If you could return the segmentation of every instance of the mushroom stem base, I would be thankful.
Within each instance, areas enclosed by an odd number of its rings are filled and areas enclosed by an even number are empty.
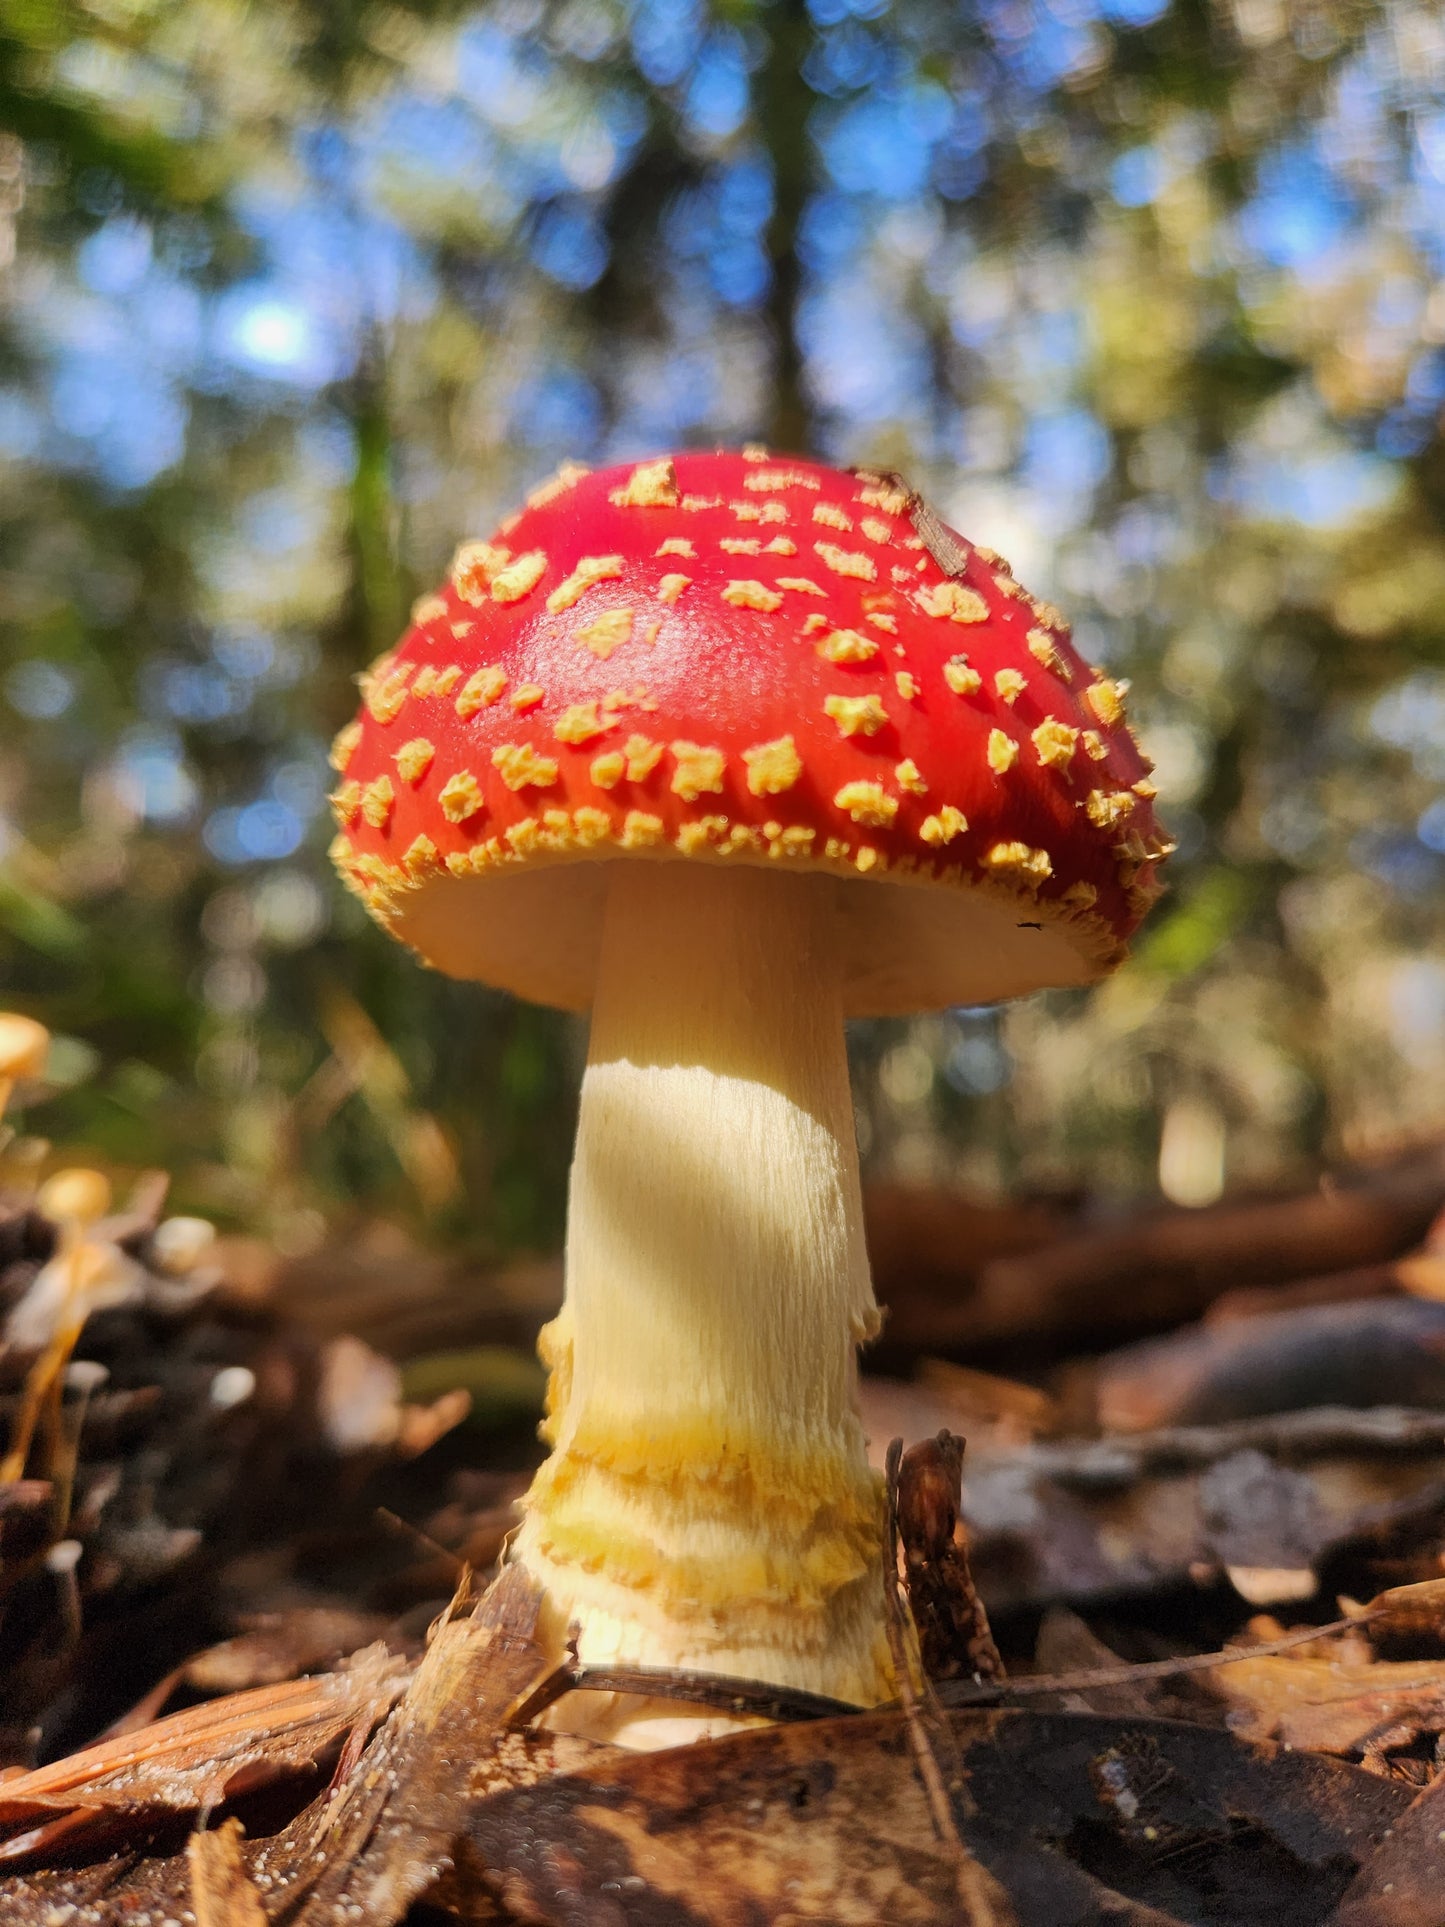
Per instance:
[[[558,1638],[575,1622],[582,1656],[746,1676],[871,1704],[891,1692],[882,1615],[880,1480],[868,1467],[855,1402],[856,1346],[878,1327],[865,1253],[834,925],[834,884],[823,878],[645,862],[619,865],[612,876],[570,1197],[566,1304],[542,1341],[552,1374],[547,1435],[554,1449],[530,1491],[515,1551],[543,1585]]]

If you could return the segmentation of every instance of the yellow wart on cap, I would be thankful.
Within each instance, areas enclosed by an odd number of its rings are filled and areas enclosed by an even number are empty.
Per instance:
[[[789,576],[778,578],[779,586],[785,590],[820,597],[825,595],[826,591],[809,578]]]
[[[825,712],[835,723],[842,735],[849,737],[859,734],[872,735],[887,725],[889,718],[882,699],[872,693],[863,696],[830,695],[825,698],[823,706]]]
[[[1016,877],[1029,889],[1036,891],[1052,873],[1052,862],[1047,852],[1016,841],[996,843],[986,852],[982,860],[985,867],[993,872]]]
[[[777,827],[777,834],[770,839],[769,855],[777,857],[804,856],[810,854],[817,832],[811,827],[795,825]]]
[[[924,795],[928,793],[928,785],[914,761],[910,757],[896,764],[895,777],[900,787],[916,795]]]
[[[338,825],[344,828],[349,826],[355,819],[361,808],[363,797],[362,785],[354,779],[342,783],[328,798]]]
[[[1125,712],[1124,702],[1129,686],[1127,681],[1102,677],[1087,686],[1083,692],[1083,701],[1100,724],[1106,727],[1115,726],[1123,720]]]
[[[985,621],[989,612],[985,599],[971,588],[952,580],[918,589],[916,600],[923,612],[934,618],[970,625]]]
[[[626,778],[631,782],[642,782],[651,774],[661,759],[664,746],[639,732],[630,736],[623,746]]]
[[[878,654],[879,644],[851,629],[834,629],[816,645],[818,653],[831,662],[840,663],[866,662]]]
[[[452,823],[462,823],[483,809],[484,799],[476,778],[470,771],[460,771],[453,774],[439,792],[438,801],[444,816]]]
[[[371,683],[367,690],[366,707],[375,720],[384,725],[394,720],[406,701],[408,679],[412,672],[408,664],[393,670]]]
[[[650,697],[646,684],[636,684],[630,690],[619,688],[608,691],[601,700],[603,709],[611,717],[615,717],[616,712],[631,707],[639,707],[645,710],[655,710],[658,705],[656,699]]]
[[[858,823],[875,827],[887,827],[893,823],[899,806],[898,799],[887,794],[877,782],[857,780],[843,785],[836,793],[833,800],[836,806],[845,811]]]
[[[504,691],[507,680],[505,672],[497,665],[488,665],[473,672],[458,694],[455,703],[455,712],[462,721],[468,719],[480,709],[494,704]]]
[[[817,492],[822,486],[817,478],[797,470],[781,469],[761,469],[743,477],[743,488],[757,492],[771,492],[794,486],[801,487]]]
[[[652,847],[663,841],[665,829],[662,819],[658,816],[634,810],[628,812],[624,819],[620,843],[624,849],[632,849]]]
[[[723,552],[730,554],[744,554],[755,556],[761,552],[762,547],[761,538],[754,537],[744,538],[735,538],[725,537],[720,539],[719,546]]]
[[[865,620],[871,625],[890,635],[897,635],[897,622],[894,616],[885,612],[868,612],[865,616]]]
[[[542,550],[533,550],[522,555],[502,569],[493,578],[490,591],[493,601],[508,605],[525,597],[539,582],[548,565],[548,558]]]
[[[1079,733],[1076,728],[1049,717],[1032,732],[1032,739],[1040,765],[1047,767],[1067,768],[1072,761]]]
[[[425,738],[415,738],[405,744],[396,752],[393,760],[403,781],[414,786],[423,778],[435,757],[435,745]]]
[[[572,705],[562,711],[554,725],[553,734],[557,740],[574,745],[586,742],[614,725],[615,717],[603,722],[598,715],[598,703],[594,700]]]
[[[361,813],[365,820],[373,829],[382,830],[391,816],[395,794],[392,783],[387,776],[381,775],[364,786],[361,802]]]
[[[520,713],[536,707],[545,699],[545,691],[541,686],[529,683],[519,686],[509,697],[509,704]]]
[[[869,485],[861,489],[858,499],[861,504],[878,508],[891,515],[902,516],[908,513],[912,505],[911,498],[905,490],[881,477],[871,478]]]
[[[826,566],[842,576],[870,581],[876,579],[877,573],[876,565],[871,557],[863,553],[846,551],[831,543],[817,542],[812,546]]]
[[[529,786],[542,788],[552,786],[558,779],[558,766],[555,760],[539,756],[530,744],[503,744],[493,749],[491,759],[494,767],[498,769],[506,786],[514,792]]]
[[[620,555],[581,557],[567,578],[549,593],[546,603],[547,610],[555,615],[573,606],[590,587],[601,581],[620,577],[623,572],[623,563]]]
[[[968,696],[977,692],[982,686],[981,673],[973,667],[964,655],[955,655],[943,665],[944,680],[951,691],[960,696]]]
[[[702,792],[721,792],[724,780],[725,756],[722,750],[684,740],[671,742],[670,749],[677,763],[669,787],[686,801],[694,802]]]
[[[1072,682],[1072,671],[1052,635],[1045,629],[1036,627],[1027,631],[1026,644],[1030,652],[1041,665],[1067,682]]]
[[[599,787],[610,790],[621,780],[626,770],[626,758],[620,750],[613,750],[597,755],[588,767],[591,780]]]
[[[452,559],[450,578],[455,591],[462,600],[475,606],[482,604],[487,598],[492,580],[510,561],[510,552],[507,548],[480,541],[471,541],[459,546]]]
[[[413,874],[435,866],[438,858],[437,845],[427,836],[420,832],[403,854],[402,862],[406,870]]]
[[[782,536],[776,536],[768,542],[762,552],[768,554],[775,554],[787,556],[797,555],[797,545],[789,538]]]
[[[1130,791],[1107,792],[1100,790],[1092,790],[1085,799],[1084,806],[1089,819],[1096,827],[1108,829],[1112,828],[1130,815],[1135,807],[1135,798]]]
[[[735,580],[729,582],[721,592],[722,599],[733,606],[771,613],[781,606],[782,596],[778,591],[769,589],[755,580]]]
[[[681,825],[674,838],[674,843],[684,854],[694,855],[709,845],[714,838],[721,837],[728,829],[728,817],[720,815],[705,815]]]
[[[516,854],[523,857],[530,856],[542,843],[541,825],[537,819],[531,816],[522,819],[505,830],[504,835],[506,840]],[[482,856],[484,845],[477,845],[473,851],[473,866],[479,873],[485,865]]]
[[[811,519],[816,523],[822,524],[843,532],[851,532],[854,526],[852,518],[842,509],[830,503],[822,502],[814,505]]]
[[[1020,747],[1017,741],[998,728],[993,728],[990,733],[987,746],[987,762],[994,773],[1001,775],[1012,769],[1017,759]]]
[[[568,459],[562,463],[554,475],[533,489],[526,497],[527,506],[534,508],[545,506],[575,486],[576,482],[591,472],[587,465]]]
[[[583,845],[589,847],[610,837],[612,829],[612,819],[608,812],[584,805],[574,810],[572,820],[577,835]]]
[[[903,670],[895,672],[894,679],[895,686],[900,696],[906,701],[914,701],[920,693],[920,686],[916,678],[909,671]]]
[[[1060,901],[1082,910],[1088,910],[1096,904],[1098,897],[1098,889],[1091,883],[1081,880],[1072,884],[1062,892]]]
[[[344,774],[359,742],[363,727],[358,719],[341,728],[333,740],[329,756],[330,766],[340,774]]]
[[[654,553],[658,557],[676,556],[690,559],[695,557],[695,547],[689,538],[671,537],[662,542]]]
[[[966,816],[953,805],[943,805],[937,814],[928,816],[919,827],[919,835],[922,841],[934,847],[945,845],[968,828]]]
[[[668,604],[675,604],[693,579],[683,574],[671,573],[662,577],[656,592],[659,599]]]
[[[629,641],[633,633],[634,612],[630,607],[620,606],[602,611],[590,621],[574,632],[573,641],[587,648],[600,660],[606,661],[616,649]]]
[[[1107,744],[1097,731],[1086,730],[1082,732],[1081,741],[1088,756],[1093,760],[1102,762],[1107,759],[1109,752]]]
[[[865,517],[861,524],[862,531],[867,538],[882,544],[888,544],[892,538],[892,531],[889,525],[874,517]]]
[[[678,504],[679,494],[674,465],[671,459],[664,457],[649,463],[640,464],[631,474],[623,487],[609,492],[609,502],[624,507],[672,507]]]
[[[745,749],[742,754],[747,770],[747,785],[751,793],[758,796],[783,792],[794,786],[802,772],[802,763],[792,734]]]
[[[447,604],[442,597],[434,593],[428,593],[417,598],[411,605],[410,618],[412,625],[420,627],[429,622],[444,618],[447,614]]]
[[[1026,689],[1026,680],[1020,672],[1011,668],[1003,668],[994,675],[994,685],[997,696],[1006,704],[1012,706]]]

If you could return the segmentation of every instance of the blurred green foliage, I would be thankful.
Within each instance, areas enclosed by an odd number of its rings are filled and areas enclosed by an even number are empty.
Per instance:
[[[172,1167],[184,1201],[302,1248],[348,1208],[392,1213],[486,1251],[557,1239],[582,1038],[573,1022],[420,971],[330,881],[324,745],[354,704],[353,673],[401,630],[409,600],[561,458],[621,459],[677,443],[755,439],[899,467],[1076,619],[1082,647],[1127,677],[1180,849],[1174,883],[1128,971],[1096,993],[858,1028],[854,1040],[863,1148],[876,1169],[937,1181],[1202,1197],[1445,1125],[1445,450],[1445,20],[1431,0],[502,0],[487,6],[216,0],[0,0],[0,995],[58,1030],[57,1088],[24,1126],[124,1164]]]

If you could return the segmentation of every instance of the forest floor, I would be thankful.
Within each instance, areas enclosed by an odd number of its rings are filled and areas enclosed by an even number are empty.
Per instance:
[[[1445,1145],[1423,1145],[1300,1194],[1097,1222],[1069,1200],[988,1209],[948,1195],[876,1190],[868,1199],[870,1246],[889,1321],[863,1384],[864,1421],[890,1488],[891,1547],[881,1579],[908,1689],[899,1705],[864,1714],[763,1693],[755,1728],[672,1752],[632,1754],[537,1726],[539,1710],[590,1681],[543,1662],[527,1581],[495,1564],[532,1464],[540,1384],[530,1345],[561,1284],[551,1263],[471,1279],[380,1225],[290,1263],[237,1239],[180,1264],[162,1235],[164,1184],[151,1179],[89,1236],[113,1250],[116,1287],[59,1352],[21,1339],[64,1236],[25,1198],[0,1199],[0,1439],[0,1911],[16,1927],[195,1922],[197,1927],[475,1922],[957,1921],[977,1927],[1263,1922],[1306,1927],[1445,1923],[1445,1332]],[[676,1692],[735,1707],[739,1691],[690,1678]]]

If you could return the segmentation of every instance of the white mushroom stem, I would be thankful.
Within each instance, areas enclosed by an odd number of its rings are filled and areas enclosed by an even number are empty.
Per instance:
[[[566,1301],[541,1346],[552,1373],[547,1435],[554,1448],[529,1492],[515,1551],[544,1588],[556,1640],[575,1622],[583,1660],[706,1670],[872,1703],[891,1694],[882,1614],[880,1481],[868,1467],[855,1402],[856,1348],[879,1324],[864,1247],[831,880],[751,867],[619,861],[610,881],[570,1196]]]

